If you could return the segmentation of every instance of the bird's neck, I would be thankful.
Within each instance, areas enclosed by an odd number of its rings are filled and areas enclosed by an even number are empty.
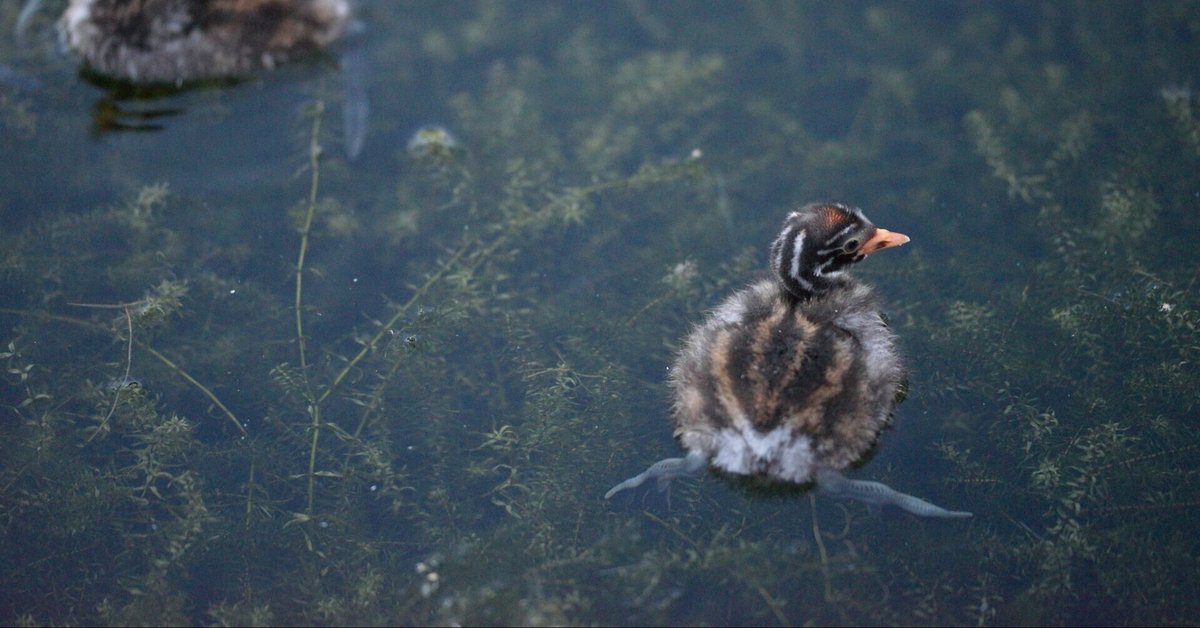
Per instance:
[[[820,299],[851,284],[853,280],[843,271],[819,275],[807,272],[801,274],[802,281],[791,280],[782,282],[781,291],[790,299],[797,302],[802,302]]]

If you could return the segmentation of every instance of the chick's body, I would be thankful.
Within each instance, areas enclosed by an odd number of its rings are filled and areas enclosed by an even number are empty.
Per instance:
[[[655,478],[662,489],[674,478],[711,466],[728,473],[794,483],[814,482],[823,493],[879,505],[893,505],[925,517],[969,517],[970,513],[947,510],[875,482],[846,479],[840,472],[860,460],[870,451],[890,419],[904,374],[892,334],[882,318],[879,301],[870,288],[847,275],[846,268],[875,252],[908,243],[909,237],[876,227],[858,208],[836,203],[813,203],[788,215],[769,252],[773,277],[757,282],[725,299],[687,338],[672,369],[674,434],[689,455],[665,459],[607,491],[606,498]]]
[[[100,74],[129,81],[169,83],[246,75],[323,51],[345,33],[351,15],[348,0],[72,0],[59,22],[64,43],[85,60],[90,68]]]
[[[776,280],[763,280],[732,295],[689,336],[672,370],[675,435],[686,450],[702,452],[712,465],[729,473],[761,476],[794,483],[811,482],[816,468],[843,469],[866,455],[889,420],[903,373],[894,348],[894,337],[880,317],[878,301],[869,287],[847,278],[841,289],[801,302],[783,291]]]

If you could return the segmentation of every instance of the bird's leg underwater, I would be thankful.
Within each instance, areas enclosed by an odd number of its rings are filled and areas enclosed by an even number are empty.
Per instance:
[[[349,160],[353,161],[362,150],[366,137],[370,106],[366,85],[371,74],[366,49],[365,34],[366,26],[360,21],[354,18],[348,26],[340,57],[340,65],[342,69],[343,91],[342,113],[343,117],[344,151]]]
[[[28,31],[30,24],[35,16],[40,10],[42,4],[42,0],[27,0],[18,15],[14,28],[14,35],[19,45],[23,43]]]
[[[695,474],[706,466],[708,460],[702,453],[690,452],[685,458],[667,458],[652,465],[645,471],[616,485],[605,494],[605,499],[609,499],[617,493],[623,490],[634,488],[651,479],[657,480],[659,490],[663,490],[673,478]]]
[[[970,512],[947,510],[916,497],[898,492],[881,483],[870,481],[850,480],[834,470],[819,469],[816,475],[817,488],[823,494],[838,498],[850,498],[871,505],[882,506],[889,505],[898,507],[913,514],[924,517],[955,518],[964,518],[973,516]]]

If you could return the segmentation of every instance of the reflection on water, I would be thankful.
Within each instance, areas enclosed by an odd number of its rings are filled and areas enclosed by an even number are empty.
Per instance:
[[[318,61],[262,76],[135,99],[89,82],[38,43],[47,19],[31,19],[27,41],[0,40],[0,295],[2,563],[0,616],[14,623],[938,623],[1195,623],[1197,540],[1188,515],[1197,502],[1195,411],[1200,403],[1195,188],[1200,156],[1200,109],[1192,92],[1200,31],[1195,4],[889,4],[569,5],[426,3],[360,6],[364,28],[337,63]],[[787,210],[813,199],[848,200],[913,241],[856,273],[881,291],[908,370],[907,398],[858,474],[976,514],[969,522],[928,521],[810,495],[804,487],[754,486],[711,473],[607,504],[603,491],[653,460],[682,455],[671,436],[666,376],[679,340],[722,298],[766,272],[765,247]],[[92,133],[96,103],[107,100],[157,131]],[[0,26],[14,32],[21,4],[0,4]],[[413,157],[409,141],[426,134],[435,150]]]

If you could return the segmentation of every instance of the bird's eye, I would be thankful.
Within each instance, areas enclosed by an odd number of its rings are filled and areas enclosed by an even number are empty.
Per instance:
[[[860,240],[857,238],[851,238],[845,242],[842,248],[844,252],[849,253],[853,253],[857,251],[860,245]]]

